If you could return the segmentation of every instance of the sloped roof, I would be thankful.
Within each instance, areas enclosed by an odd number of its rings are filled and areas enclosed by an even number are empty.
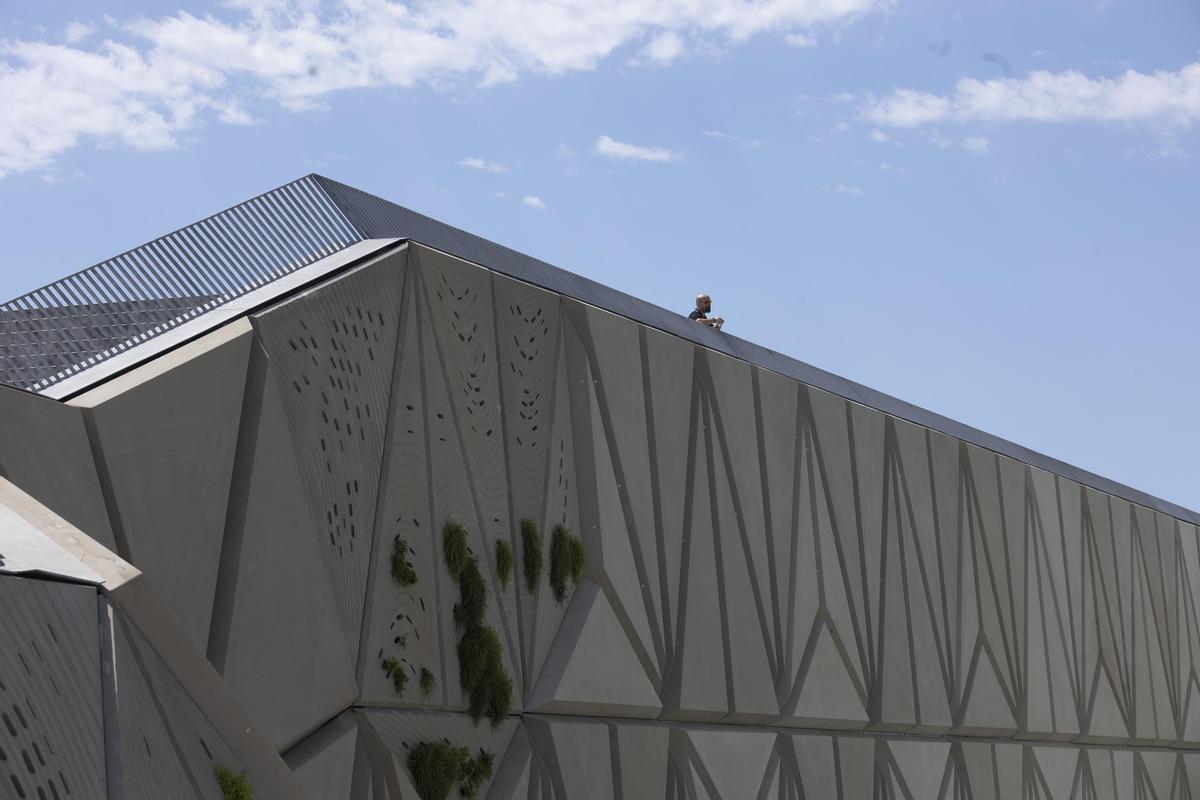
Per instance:
[[[279,283],[281,295],[293,290],[280,279],[359,243],[375,240],[413,240],[517,279],[578,300],[904,419],[1199,525],[1200,514],[1094,474],[737,337],[694,324],[681,315],[326,177],[311,174],[0,306],[0,384],[43,393],[62,380],[76,375],[155,337],[216,310],[241,297]]]

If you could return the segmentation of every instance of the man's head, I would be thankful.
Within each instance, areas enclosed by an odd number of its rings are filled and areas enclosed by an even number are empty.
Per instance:
[[[697,309],[706,313],[711,310],[711,298],[706,294],[697,294],[696,301],[696,307]]]

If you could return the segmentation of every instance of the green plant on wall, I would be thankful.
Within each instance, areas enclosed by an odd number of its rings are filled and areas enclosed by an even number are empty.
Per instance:
[[[214,769],[214,775],[222,792],[224,800],[253,800],[253,793],[248,783],[244,772],[236,772],[229,768],[219,764]]]
[[[457,783],[462,797],[471,800],[476,797],[480,788],[492,775],[494,763],[494,753],[482,749],[477,757],[471,758],[467,748],[453,746],[446,741],[420,742],[408,753],[407,766],[413,778],[413,784],[420,800],[446,800]]]
[[[503,721],[511,708],[513,683],[504,666],[503,651],[495,631],[485,624],[487,601],[487,585],[480,571],[478,559],[471,555],[462,526],[455,523],[447,523],[443,536],[444,557],[447,568],[455,578],[459,586],[460,598],[453,610],[455,626],[462,633],[457,647],[461,684],[468,697],[470,714],[477,725],[485,715],[495,727]]]
[[[513,571],[514,563],[514,554],[510,543],[504,539],[498,539],[496,542],[496,562],[498,575],[502,588],[506,590]]]
[[[383,661],[382,666],[385,674],[392,682],[395,693],[400,697],[404,694],[409,678],[409,676],[402,663],[395,657],[389,657]]]
[[[578,585],[581,578],[585,559],[583,544],[579,538],[571,533],[566,527],[560,524],[555,526],[552,535],[550,573],[550,583],[555,599],[561,603],[566,597],[569,582],[572,588]]]
[[[523,557],[523,563],[525,578],[528,590],[531,594],[535,592],[542,573],[543,565],[541,538],[536,523],[528,519],[522,519],[520,523]]]
[[[470,549],[467,542],[467,533],[465,529],[459,522],[447,521],[443,531],[443,554],[445,564],[452,578],[457,581],[471,557]]]
[[[493,774],[494,760],[494,753],[486,750],[481,750],[480,755],[474,758],[469,758],[464,761],[461,772],[460,792],[463,798],[471,800],[477,796],[478,791],[482,786]]]
[[[407,766],[413,778],[414,788],[421,800],[447,800],[452,789],[460,781],[462,768],[468,754],[466,748],[456,748],[444,742],[422,742],[413,747],[407,758]]]
[[[410,551],[407,541],[397,536],[394,541],[391,559],[391,575],[398,585],[405,587],[413,585],[417,580],[417,575],[408,557]]]
[[[419,688],[423,699],[428,699],[435,689],[435,679],[433,674],[427,667],[422,667],[419,680]]]

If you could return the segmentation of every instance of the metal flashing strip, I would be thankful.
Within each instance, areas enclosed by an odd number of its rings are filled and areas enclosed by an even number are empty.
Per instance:
[[[366,238],[349,221],[312,176],[307,176],[0,305],[0,383],[40,393],[51,386]]]

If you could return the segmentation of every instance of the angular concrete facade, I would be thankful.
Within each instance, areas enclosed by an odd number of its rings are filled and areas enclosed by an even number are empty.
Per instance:
[[[1200,538],[1196,515],[833,379],[797,380],[799,365],[747,355],[747,345],[712,332],[652,324],[638,305],[599,304],[594,287],[519,264],[512,253],[336,184],[328,193],[361,242],[302,262],[270,292],[216,306],[56,378],[22,355],[22,389],[0,388],[0,798],[222,798],[216,770],[243,774],[255,797],[351,800],[425,797],[410,754],[435,742],[493,759],[473,790],[487,798],[1182,798],[1200,794]],[[509,703],[493,720],[473,721],[464,579],[446,566],[446,523],[460,524],[483,587],[476,626],[496,640],[495,669],[512,682]],[[581,579],[555,598],[556,528],[579,537],[585,557]]]

